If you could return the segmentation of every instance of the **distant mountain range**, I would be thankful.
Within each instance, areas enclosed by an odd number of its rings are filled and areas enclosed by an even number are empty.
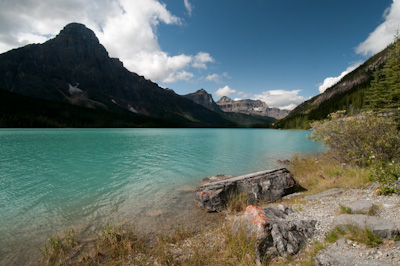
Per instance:
[[[256,116],[269,117],[276,119],[280,119],[288,115],[290,111],[286,110],[281,110],[277,108],[269,108],[265,102],[258,100],[252,100],[248,99],[242,100],[233,100],[226,96],[223,96],[218,102],[214,102],[212,95],[203,89],[200,89],[194,93],[188,94],[183,96],[197,103],[202,105],[210,110],[229,113],[238,113]]]
[[[287,110],[283,110],[276,108],[271,108],[264,102],[260,100],[242,99],[244,100],[233,100],[228,97],[224,96],[219,100],[215,103],[225,112],[236,112],[240,113],[257,115],[266,116],[272,117],[276,119],[281,119],[287,116],[291,112]]]
[[[169,89],[163,89],[155,83],[127,70],[117,58],[110,58],[106,50],[99,42],[93,31],[78,23],[70,23],[56,37],[42,44],[34,44],[12,50],[0,55],[0,87],[3,105],[0,115],[0,127],[23,126],[34,126],[38,124],[42,126],[107,126],[108,111],[112,114],[116,121],[126,121],[119,123],[110,123],[110,126],[147,126],[143,119],[147,117],[149,126],[216,127],[228,127],[253,126],[257,124],[267,124],[275,119],[269,118],[258,118],[242,116],[233,116],[225,115],[216,105],[212,108],[205,107],[186,97],[181,96]],[[91,118],[85,121],[74,113],[88,113]],[[23,102],[27,106],[20,106],[18,102]],[[71,115],[75,122],[71,124]],[[79,111],[72,106],[80,107]],[[143,121],[136,124],[136,120]]]

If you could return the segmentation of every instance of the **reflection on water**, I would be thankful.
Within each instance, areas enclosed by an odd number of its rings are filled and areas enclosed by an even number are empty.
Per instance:
[[[32,256],[39,255],[38,246],[42,246],[47,237],[70,227],[93,229],[109,221],[119,221],[133,222],[138,230],[144,234],[165,233],[177,226],[183,225],[194,228],[211,223],[217,216],[207,214],[195,206],[192,199],[192,191],[202,178],[218,174],[226,174],[235,176],[276,167],[276,159],[289,159],[293,153],[313,153],[321,150],[320,144],[305,140],[307,132],[246,129],[43,129],[28,130],[0,130],[0,224],[0,264],[9,265],[32,260]]]

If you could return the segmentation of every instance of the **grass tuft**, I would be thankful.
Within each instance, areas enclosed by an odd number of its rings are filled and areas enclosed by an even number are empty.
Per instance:
[[[353,212],[351,208],[344,206],[340,204],[339,203],[340,210],[340,214],[353,214]]]
[[[326,235],[325,241],[332,243],[336,242],[339,239],[344,237],[353,241],[364,244],[369,247],[376,247],[382,243],[382,241],[379,236],[374,233],[374,232],[367,228],[362,229],[356,226],[352,225],[348,225],[345,227],[337,227]]]

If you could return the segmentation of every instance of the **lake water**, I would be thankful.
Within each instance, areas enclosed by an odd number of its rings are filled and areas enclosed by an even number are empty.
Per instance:
[[[316,153],[322,150],[321,145],[306,139],[307,131],[285,131],[258,129],[6,129],[0,131],[0,265],[5,265],[26,263],[33,260],[48,237],[70,227],[81,228],[93,228],[109,221],[122,222],[133,222],[138,230],[145,233],[165,232],[181,224],[199,226],[199,221],[212,221],[213,218],[195,206],[192,199],[193,189],[202,178],[218,174],[224,174],[236,176],[253,172],[280,167],[275,160],[282,159],[290,159],[294,153]]]

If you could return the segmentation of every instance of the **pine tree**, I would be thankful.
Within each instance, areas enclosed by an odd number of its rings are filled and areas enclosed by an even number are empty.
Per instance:
[[[394,42],[389,49],[388,58],[385,64],[382,69],[375,72],[374,74],[374,78],[371,83],[371,87],[366,94],[366,103],[368,108],[376,110],[398,108],[400,107],[400,36],[397,32]]]

